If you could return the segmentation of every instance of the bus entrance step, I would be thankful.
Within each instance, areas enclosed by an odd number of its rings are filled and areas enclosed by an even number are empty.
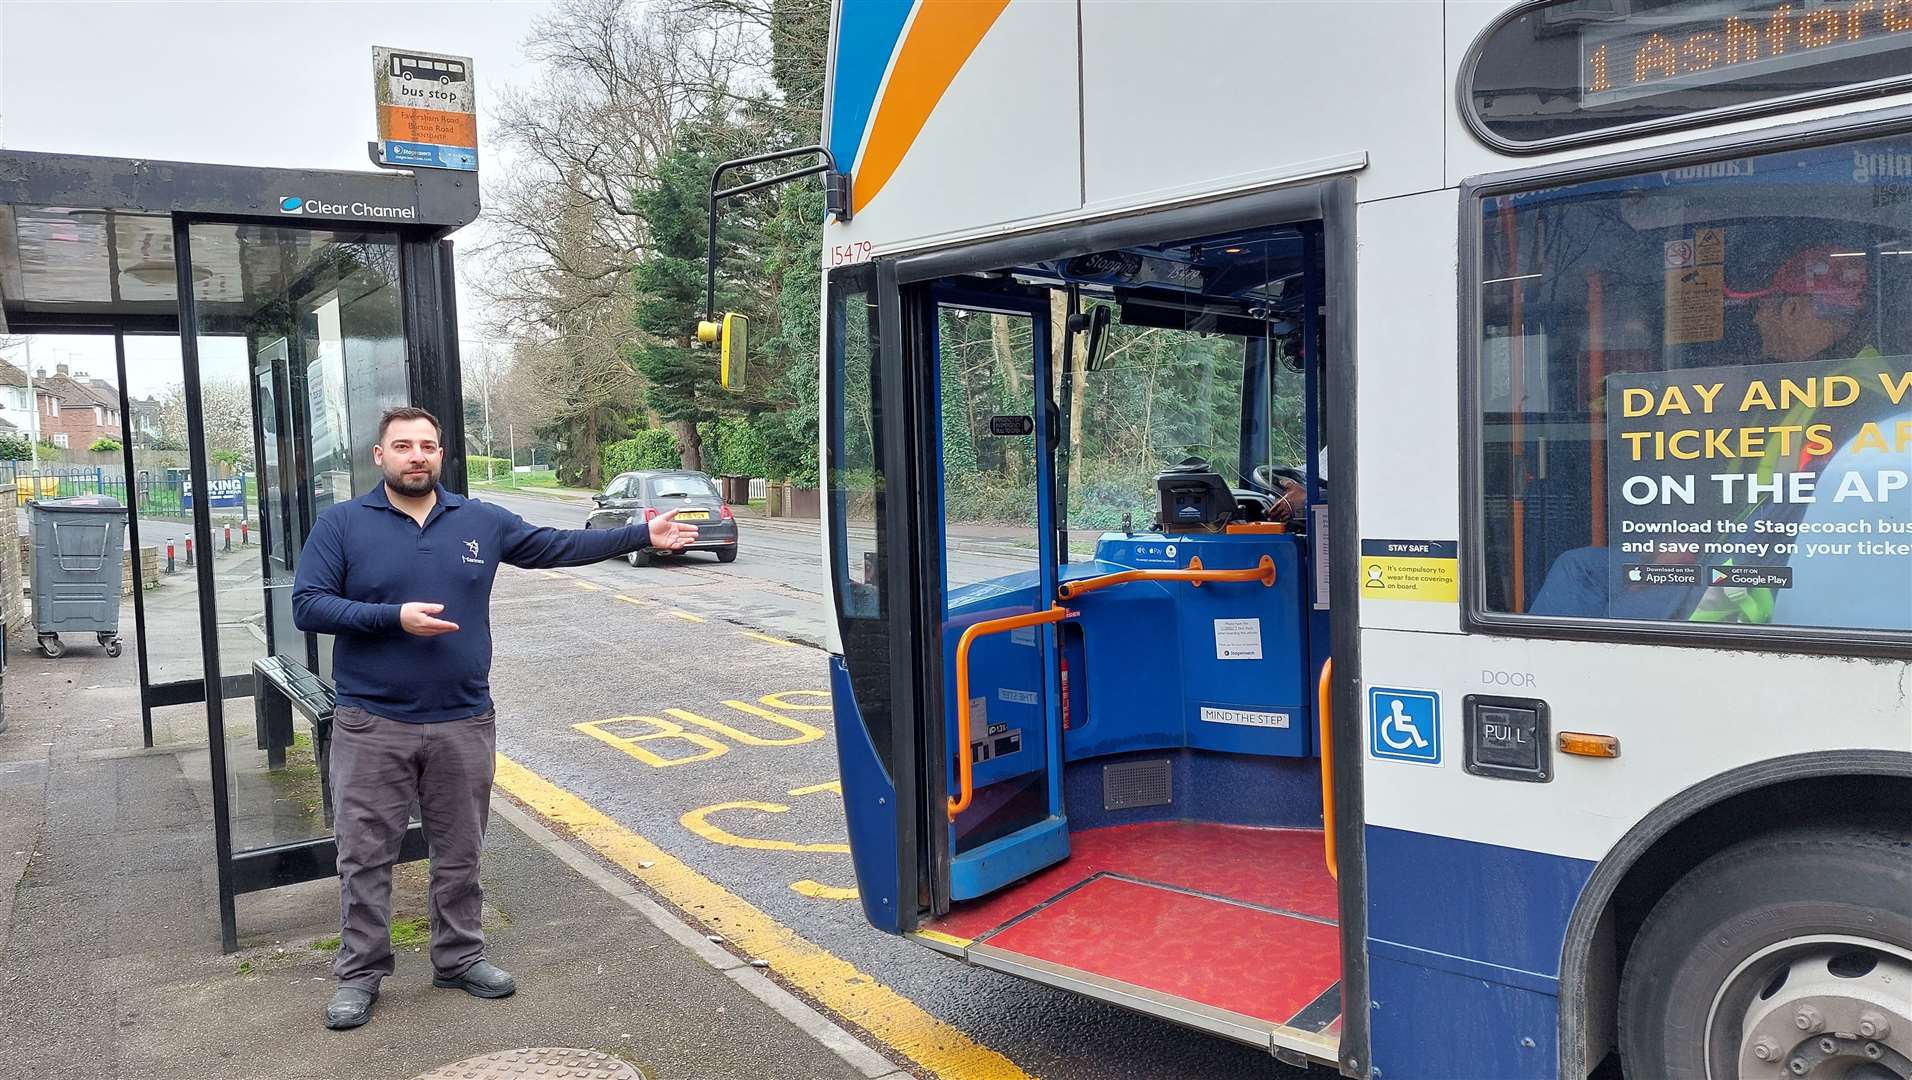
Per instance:
[[[1098,875],[980,942],[993,952],[1008,953],[1075,970],[1083,975],[1276,1025],[1319,1033],[1339,1017],[1339,932],[1331,922],[1106,874]]]

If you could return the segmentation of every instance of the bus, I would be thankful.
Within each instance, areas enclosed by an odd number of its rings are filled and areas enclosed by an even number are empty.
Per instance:
[[[464,63],[454,60],[414,56],[403,54],[393,54],[391,60],[391,75],[409,82],[419,79],[438,82],[443,85],[468,81]]]
[[[835,6],[823,141],[849,180],[849,202],[824,225],[820,395],[831,680],[850,849],[867,921],[938,953],[1365,1078],[1912,1078],[1912,12],[1907,0],[1606,0],[1188,3],[917,0]]]

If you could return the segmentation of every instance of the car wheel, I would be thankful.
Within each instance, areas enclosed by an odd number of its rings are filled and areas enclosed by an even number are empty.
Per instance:
[[[1793,831],[1748,841],[1714,856],[1686,875],[1654,907],[1629,951],[1621,985],[1619,1022],[1623,1074],[1665,1080],[1791,1080],[1796,1077],[1896,1080],[1912,1077],[1912,1002],[1903,989],[1912,983],[1912,833],[1851,827]]]
[[[632,567],[644,567],[652,565],[653,553],[644,549],[630,551],[625,558]]]
[[[735,562],[738,556],[738,551],[734,546],[729,548],[719,549],[716,553],[719,562],[727,564]]]

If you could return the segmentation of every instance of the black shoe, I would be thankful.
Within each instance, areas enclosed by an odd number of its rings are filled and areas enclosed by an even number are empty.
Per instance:
[[[509,973],[486,960],[480,960],[469,967],[461,974],[453,977],[435,976],[433,982],[434,987],[462,989],[476,997],[494,999],[511,996],[515,991],[515,981]]]
[[[325,1027],[335,1030],[346,1030],[363,1025],[369,1020],[376,997],[376,993],[356,987],[341,986],[335,992],[325,1011]]]

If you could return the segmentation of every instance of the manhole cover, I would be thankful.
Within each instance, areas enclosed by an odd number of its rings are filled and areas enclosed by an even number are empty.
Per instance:
[[[446,1065],[420,1075],[413,1080],[551,1080],[644,1080],[643,1074],[628,1063],[616,1057],[597,1051],[567,1048],[521,1048],[491,1053]]]

